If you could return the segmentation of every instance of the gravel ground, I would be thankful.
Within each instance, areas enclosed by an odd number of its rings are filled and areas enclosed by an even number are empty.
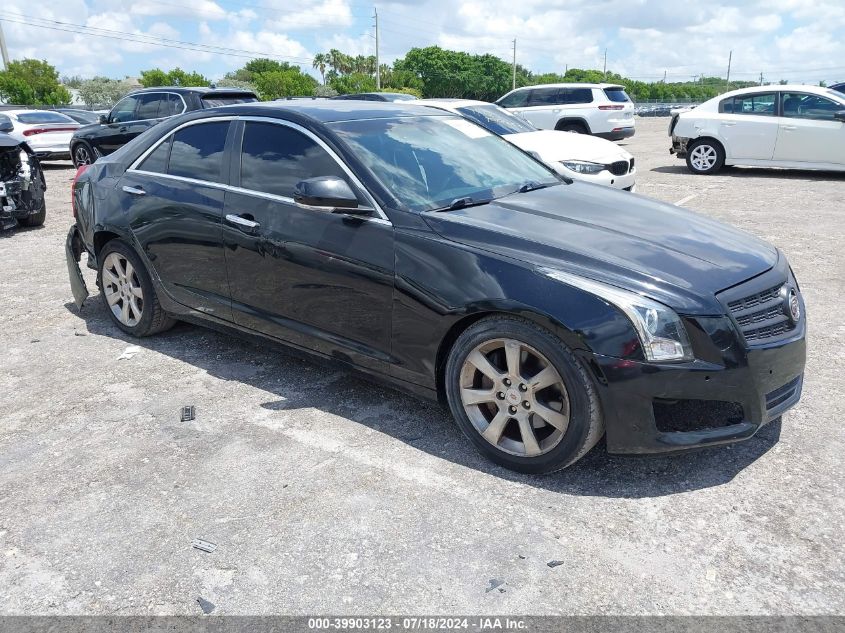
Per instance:
[[[215,614],[279,613],[720,614],[843,614],[845,605],[842,399],[845,337],[841,308],[845,289],[845,220],[842,215],[845,175],[735,169],[713,177],[694,177],[668,152],[667,119],[644,119],[626,145],[638,159],[640,193],[682,205],[746,229],[780,246],[789,256],[805,295],[810,322],[810,346],[804,397],[799,406],[745,444],[668,458],[609,457],[601,444],[577,466],[550,477],[511,474],[479,458],[442,410],[285,352],[184,324],[159,337],[133,341],[112,326],[95,292],[80,314],[72,303],[62,244],[71,220],[68,188],[74,171],[65,163],[48,166],[48,217],[45,227],[0,236],[0,592],[1,614],[200,614],[201,606]],[[196,537],[218,544],[213,554],[190,547]],[[180,422],[180,408],[195,404],[196,420]],[[131,344],[140,348],[130,359],[118,359]],[[85,269],[89,289],[94,287],[93,271]]]

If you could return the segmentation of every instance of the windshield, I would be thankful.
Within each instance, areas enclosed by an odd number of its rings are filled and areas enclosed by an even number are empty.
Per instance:
[[[459,116],[420,116],[388,119],[352,120],[329,125],[367,166],[379,181],[412,211],[424,211],[447,207],[458,198],[470,198],[476,203],[513,193],[528,182],[542,187],[562,182],[555,173],[500,137]]]
[[[457,108],[458,112],[492,132],[499,135],[522,133],[536,131],[536,128],[525,120],[495,105],[490,104],[482,106],[466,106]]]
[[[27,124],[67,123],[76,123],[74,120],[67,116],[56,112],[51,112],[41,111],[43,112],[20,113],[16,114],[16,118],[22,123]]]

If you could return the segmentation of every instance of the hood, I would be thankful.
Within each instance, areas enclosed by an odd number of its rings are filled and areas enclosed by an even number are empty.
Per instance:
[[[20,145],[22,145],[22,141],[11,136],[5,133],[0,133],[0,148],[8,149],[9,148],[14,148]]]
[[[506,135],[505,138],[525,151],[535,151],[545,162],[556,162],[573,159],[607,164],[620,160],[631,160],[631,154],[615,143],[595,136],[550,130],[538,130],[538,131]]]
[[[433,230],[445,238],[537,266],[556,268],[639,292],[686,314],[723,314],[723,309],[714,297],[715,293],[765,272],[777,263],[779,255],[774,247],[747,233],[695,213],[642,196],[578,181],[532,192],[507,196],[486,205],[446,212],[431,212],[422,214]]]

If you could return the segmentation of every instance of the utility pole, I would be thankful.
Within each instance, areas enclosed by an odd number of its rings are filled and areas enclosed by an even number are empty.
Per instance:
[[[375,33],[375,37],[376,79],[377,90],[381,89],[380,71],[379,52],[379,30],[377,9],[374,6]]]
[[[763,72],[761,70],[760,77],[760,81],[759,85],[762,86],[763,86],[764,82]]]
[[[604,60],[603,77],[606,81],[607,75],[607,48],[605,48],[604,55]]]
[[[663,81],[664,85],[666,83],[667,75],[667,70],[664,70],[664,74]]]
[[[2,23],[0,23],[0,52],[2,55],[3,66],[2,70],[6,70],[8,67],[10,62],[8,52],[6,47],[6,43],[4,34],[2,28]]]
[[[513,43],[513,55],[512,76],[512,89],[516,89],[516,38],[514,38]]]
[[[729,53],[729,59],[727,72],[726,85],[726,92],[731,90],[730,89],[730,74],[732,58],[732,49]]]

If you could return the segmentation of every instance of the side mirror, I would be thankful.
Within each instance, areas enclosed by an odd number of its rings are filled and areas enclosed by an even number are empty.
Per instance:
[[[834,113],[834,119],[838,120],[842,122],[845,122],[845,110],[839,110]]]
[[[5,119],[0,121],[0,132],[5,133],[14,132],[14,126],[10,119]]]
[[[323,207],[342,212],[364,215],[371,213],[369,208],[359,208],[358,198],[344,179],[333,176],[325,176],[307,179],[296,184],[294,191],[294,199],[295,203],[316,207]]]
[[[101,124],[105,124],[109,123],[109,115],[102,114],[100,115],[99,116],[99,123]]]

